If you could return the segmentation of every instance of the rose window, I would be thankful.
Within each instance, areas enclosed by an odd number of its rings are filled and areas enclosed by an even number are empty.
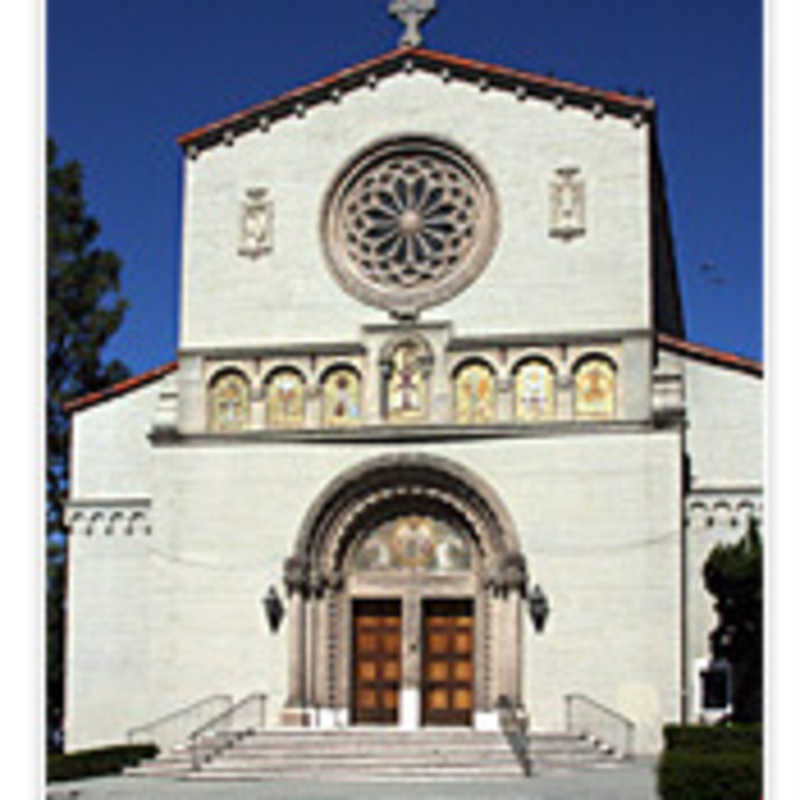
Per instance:
[[[348,291],[370,304],[388,309],[399,315],[415,315],[423,308],[448,298],[471,282],[485,265],[494,242],[496,226],[496,203],[487,179],[467,156],[444,144],[427,140],[399,140],[380,146],[347,167],[328,195],[323,220],[328,255],[335,276]]]

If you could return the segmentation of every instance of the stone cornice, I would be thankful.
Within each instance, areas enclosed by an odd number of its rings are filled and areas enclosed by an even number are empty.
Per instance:
[[[361,88],[376,89],[382,79],[401,72],[411,73],[417,70],[438,75],[445,84],[454,81],[470,83],[482,91],[495,90],[508,92],[522,103],[530,96],[552,102],[558,110],[570,106],[583,108],[600,120],[606,113],[629,119],[635,127],[651,121],[655,108],[653,100],[593,88],[575,83],[427,49],[402,47],[368,60],[191,131],[178,137],[177,141],[190,157],[196,157],[202,149],[223,144],[233,146],[237,136],[252,130],[268,132],[275,123],[290,117],[304,117],[313,107],[322,103],[341,103],[348,92]]]
[[[73,533],[82,533],[86,535],[101,533],[112,535],[142,533],[151,534],[151,499],[146,497],[112,498],[104,497],[102,498],[77,498],[69,500],[65,505],[63,517],[65,525]]]
[[[509,439],[513,438],[528,439],[560,437],[570,435],[591,435],[636,434],[660,431],[671,426],[656,427],[651,421],[630,421],[618,420],[603,422],[557,421],[532,425],[512,423],[475,426],[461,425],[409,425],[403,426],[367,425],[357,428],[312,428],[292,430],[264,430],[229,433],[177,433],[171,436],[150,436],[155,445],[226,446],[265,443],[375,443],[440,442]],[[680,430],[680,423],[675,423],[674,430]]]

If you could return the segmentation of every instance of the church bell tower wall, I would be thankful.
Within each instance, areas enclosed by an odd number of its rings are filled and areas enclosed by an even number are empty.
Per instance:
[[[341,290],[327,265],[320,228],[323,203],[337,174],[355,154],[380,142],[411,135],[448,143],[464,151],[486,175],[494,190],[498,211],[498,238],[485,268],[470,286],[436,307],[436,317],[454,320],[463,335],[480,335],[648,329],[652,325],[650,295],[649,124],[533,97],[520,100],[512,93],[460,80],[445,81],[437,75],[417,70],[386,76],[347,93],[337,102],[323,102],[275,122],[265,131],[257,128],[186,157],[180,345],[182,349],[260,345],[285,341],[316,342],[321,338],[320,319],[325,318],[325,340],[350,340],[360,325],[387,319]],[[552,234],[552,191],[565,172],[583,184],[584,218],[582,231],[566,237]],[[243,208],[250,198],[263,203],[264,244],[252,251],[241,252]]]

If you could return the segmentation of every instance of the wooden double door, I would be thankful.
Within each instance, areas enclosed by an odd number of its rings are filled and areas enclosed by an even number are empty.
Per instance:
[[[472,600],[423,600],[420,641],[418,645],[422,655],[419,678],[411,683],[420,686],[421,718],[422,725],[471,725],[473,709],[473,689],[474,613]],[[374,723],[396,724],[399,720],[399,699],[403,676],[403,629],[401,600],[355,600],[353,607],[353,652],[352,719],[354,723]]]

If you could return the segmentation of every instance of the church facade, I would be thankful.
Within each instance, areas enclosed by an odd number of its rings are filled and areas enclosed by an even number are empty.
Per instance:
[[[413,47],[403,47],[181,137],[185,167],[179,344],[176,361],[72,404],[66,723],[67,749],[120,741],[128,729],[217,692],[270,694],[268,724],[331,727],[358,725],[498,727],[501,708],[516,707],[534,730],[563,730],[565,695],[577,693],[632,720],[638,752],[657,751],[663,723],[706,715],[702,680],[715,615],[702,585],[701,564],[714,541],[737,539],[750,517],[762,515],[761,365],[686,341],[652,102]]]

